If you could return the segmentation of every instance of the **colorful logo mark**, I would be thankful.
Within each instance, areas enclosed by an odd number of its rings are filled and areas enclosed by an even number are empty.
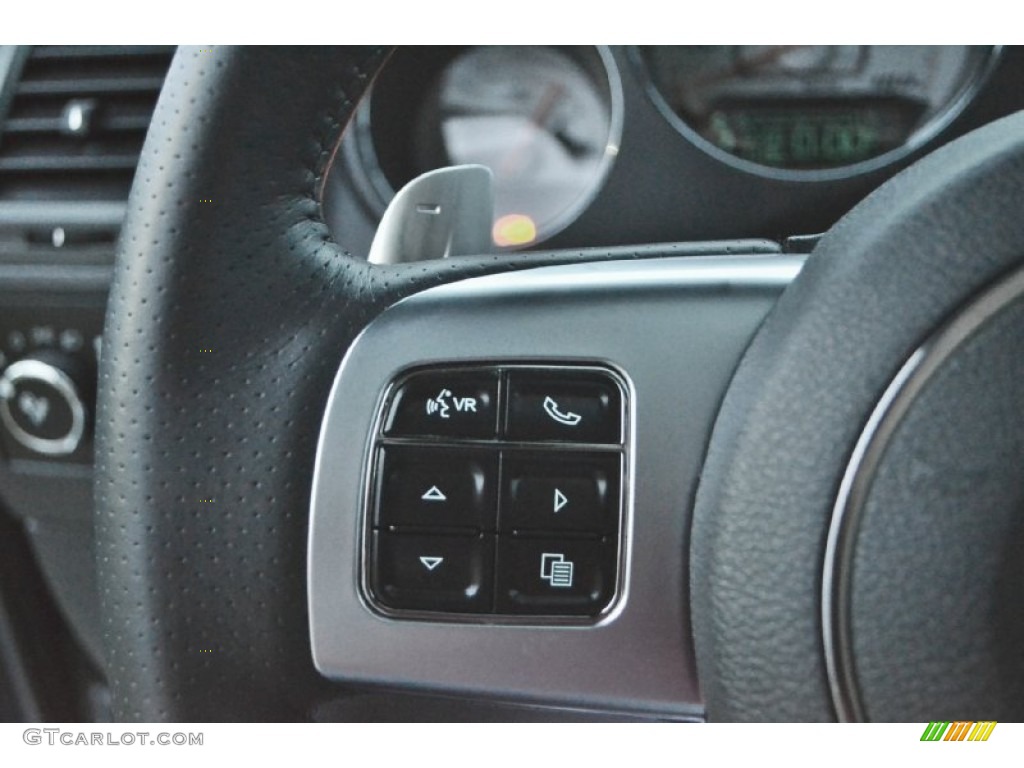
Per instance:
[[[981,721],[975,722],[957,721],[955,722],[929,722],[920,740],[925,741],[987,741],[997,723],[996,721]]]

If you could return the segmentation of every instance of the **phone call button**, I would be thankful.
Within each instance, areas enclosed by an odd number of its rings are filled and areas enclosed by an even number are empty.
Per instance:
[[[511,440],[595,443],[620,443],[622,428],[622,398],[618,384],[610,376],[599,371],[550,371],[518,370],[509,372],[509,405],[506,435]]]

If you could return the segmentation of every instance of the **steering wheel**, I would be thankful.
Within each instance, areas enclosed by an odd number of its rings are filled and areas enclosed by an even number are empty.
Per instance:
[[[830,231],[755,336],[722,403],[693,510],[690,600],[697,669],[708,718],[720,720],[932,720],[936,717],[1011,720],[1021,713],[1023,624],[1011,602],[1021,577],[1022,427],[1022,313],[1020,268],[1024,241],[1024,117],[997,122],[934,153],[882,187]],[[97,552],[110,679],[117,717],[130,720],[309,719],[342,691],[317,673],[311,661],[306,602],[307,517],[318,432],[339,359],[371,320],[399,300],[431,286],[491,273],[612,257],[614,253],[507,254],[395,265],[372,265],[334,244],[319,213],[320,185],[347,119],[388,55],[385,49],[277,50],[219,47],[179,51],[160,99],[132,191],[109,306],[99,390],[96,464]]]

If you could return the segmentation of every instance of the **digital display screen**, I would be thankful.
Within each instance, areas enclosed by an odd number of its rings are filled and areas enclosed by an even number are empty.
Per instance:
[[[687,137],[692,131],[726,155],[746,162],[749,171],[758,167],[810,174],[847,168],[852,173],[867,169],[864,163],[910,150],[917,144],[929,141],[968,101],[996,54],[992,46],[873,46],[742,45],[736,46],[640,46],[638,52],[650,75],[656,103]]]
[[[823,169],[846,166],[872,158],[899,147],[917,120],[921,107],[912,103],[855,105],[845,104],[802,104],[798,109],[777,104],[757,104],[733,105],[714,109],[709,114],[703,134],[717,146],[736,156],[764,166],[795,169]]]

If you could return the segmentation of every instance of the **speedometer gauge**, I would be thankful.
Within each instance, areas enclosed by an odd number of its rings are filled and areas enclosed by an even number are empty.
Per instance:
[[[722,46],[640,48],[658,100],[679,128],[713,152],[748,169],[776,169],[810,175],[853,173],[882,165],[923,144],[959,113],[987,71],[995,50],[985,46]]]
[[[622,125],[622,84],[609,48],[577,46],[400,47],[374,84],[371,96],[358,110],[351,138],[342,145],[369,209],[379,215],[398,189],[421,173],[452,165],[471,164],[487,166],[492,172],[495,210],[491,239],[498,248],[523,248],[547,240],[573,223],[600,191],[618,151]]]
[[[473,48],[456,58],[441,75],[435,99],[426,103],[416,143],[417,163],[424,168],[447,164],[481,164],[493,171],[495,203],[494,243],[500,246],[524,245],[556,232],[597,189],[609,162],[609,147],[615,150],[611,100],[601,83],[565,52],[549,47],[532,48],[501,46]]]

